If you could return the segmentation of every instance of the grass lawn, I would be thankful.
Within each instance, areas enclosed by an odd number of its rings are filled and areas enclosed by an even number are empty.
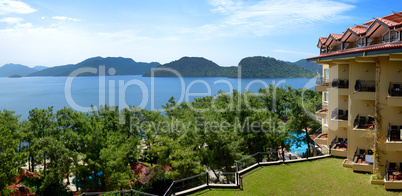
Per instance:
[[[265,166],[254,169],[243,176],[243,189],[207,189],[196,193],[193,195],[282,195],[402,195],[402,192],[398,192],[386,191],[383,185],[370,185],[370,178],[371,174],[354,173],[352,169],[342,167],[343,159],[331,158],[324,159],[307,162],[292,163],[284,165]]]

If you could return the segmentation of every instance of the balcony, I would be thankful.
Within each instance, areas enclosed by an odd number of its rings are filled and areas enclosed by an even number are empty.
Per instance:
[[[368,118],[364,116],[357,115],[354,121],[353,128],[354,126],[354,130],[363,130],[371,128],[373,126],[375,119],[372,117],[368,117]]]
[[[336,137],[332,140],[331,145],[331,154],[332,156],[341,157],[347,157],[347,148],[348,142],[346,137],[345,140],[342,138],[338,138]]]
[[[360,151],[357,147],[354,154],[353,162],[353,166],[352,167],[354,172],[361,172],[372,173],[373,171],[373,165],[374,161],[373,154],[372,150],[367,150],[367,155],[365,149],[360,149]],[[356,153],[359,152],[359,154]]]
[[[375,86],[375,81],[373,80],[356,80],[355,87],[354,99],[365,100],[375,100],[375,94],[374,92],[376,91]]]
[[[317,103],[316,109],[317,113],[316,111],[316,117],[319,118],[327,118],[328,113],[328,109],[326,105],[323,107],[322,103],[318,104]]]
[[[388,91],[388,106],[402,106],[402,87],[401,89],[402,83],[390,82],[389,88]]]
[[[327,78],[317,78],[316,83],[316,91],[320,92],[325,91],[327,91],[327,89],[329,86],[329,79]]]
[[[402,163],[400,163],[399,167],[399,171],[396,163],[388,163],[388,161],[387,160],[385,171],[384,182],[385,180],[384,186],[385,184],[385,189],[402,189]]]
[[[387,133],[386,148],[387,151],[402,151],[402,126],[393,125],[389,125]]]
[[[328,133],[322,133],[318,135],[314,140],[317,144],[322,145],[327,145],[328,137]]]
[[[337,78],[332,81],[332,87],[336,89],[337,89],[338,96],[339,95],[348,95],[349,93],[349,80],[347,79],[339,79]]]
[[[340,110],[336,108],[332,111],[331,118],[333,122],[334,125],[338,127],[348,127],[348,110]]]

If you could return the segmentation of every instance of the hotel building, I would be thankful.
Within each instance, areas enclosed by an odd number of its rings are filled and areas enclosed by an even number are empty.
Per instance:
[[[316,142],[329,150],[332,156],[345,157],[344,166],[350,167],[357,172],[370,172],[384,180],[385,189],[402,189],[402,32],[402,12],[396,12],[387,16],[376,18],[361,25],[356,25],[347,29],[341,34],[331,34],[327,37],[320,37],[317,45],[320,50],[319,56],[306,59],[323,65],[323,76],[317,80],[316,90],[323,93],[322,107],[317,109],[316,116],[322,120],[322,134],[316,137]]]

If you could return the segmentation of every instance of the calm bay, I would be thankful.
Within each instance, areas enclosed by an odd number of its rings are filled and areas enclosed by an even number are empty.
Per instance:
[[[55,111],[66,107],[70,107],[76,110],[86,112],[91,105],[98,107],[105,104],[110,105],[116,105],[121,108],[129,106],[135,106],[150,110],[153,109],[161,109],[168,101],[171,96],[175,97],[176,102],[183,101],[191,101],[195,98],[216,95],[219,91],[230,92],[234,89],[244,92],[245,89],[252,92],[258,92],[259,89],[271,84],[281,87],[290,86],[294,88],[301,88],[305,87],[309,89],[314,88],[315,83],[315,79],[303,78],[246,78],[240,79],[220,77],[187,77],[183,78],[171,77],[157,77],[153,78],[136,75],[130,75],[128,76],[84,77],[44,77],[0,78],[0,110],[4,109],[14,111],[21,116],[20,120],[25,120],[28,118],[29,110],[36,108],[45,108],[53,106]]]

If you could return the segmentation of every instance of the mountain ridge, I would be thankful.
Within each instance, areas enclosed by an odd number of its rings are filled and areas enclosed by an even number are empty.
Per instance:
[[[107,75],[111,75],[107,71],[113,67],[115,71],[113,75],[141,75],[160,65],[160,64],[156,62],[147,63],[139,62],[135,62],[132,58],[114,57],[103,57],[97,56],[99,57],[94,57],[86,59],[76,64],[70,64],[52,67],[27,75],[30,76],[68,76],[75,70],[86,67],[91,68],[99,68],[99,66],[105,66],[106,72]],[[78,76],[93,76],[97,74],[87,72],[86,73],[82,73]]]
[[[152,68],[169,68],[178,72],[183,77],[225,77],[234,78],[238,77],[237,69],[242,68],[241,78],[264,78],[281,77],[285,78],[304,77],[311,77],[318,72],[322,72],[322,68],[314,63],[310,63],[303,59],[293,63],[286,61],[278,60],[274,58],[261,56],[246,57],[241,60],[237,66],[226,67],[220,66],[214,62],[203,57],[190,57],[186,56],[168,63],[162,65],[157,62],[143,63],[145,62],[137,62],[130,58],[118,57],[102,57],[99,56],[86,59],[76,64],[70,64],[51,67],[37,66],[31,68],[27,66],[18,64],[6,64],[0,68],[0,77],[8,77],[11,75],[18,75],[31,77],[40,76],[69,76],[73,71],[84,67],[97,68],[101,65],[105,66],[106,75],[110,75],[109,70],[113,68],[111,75],[141,75],[145,77],[150,77]],[[175,74],[168,71],[159,71],[155,70],[154,77],[179,77]],[[77,76],[95,76],[99,73],[93,73],[85,72]]]
[[[177,71],[183,77],[225,77],[234,78],[238,77],[238,68],[241,67],[241,77],[246,78],[266,78],[281,77],[285,78],[306,77],[312,77],[315,75],[311,71],[295,64],[275,59],[275,58],[259,56],[252,57],[247,57],[242,59],[237,67],[222,67],[211,61],[202,57],[183,57],[178,60],[158,66],[155,70],[154,75],[156,77],[177,77],[177,75],[170,71],[157,71],[158,68],[166,69],[167,68]],[[143,75],[145,77],[151,77],[151,71]]]

